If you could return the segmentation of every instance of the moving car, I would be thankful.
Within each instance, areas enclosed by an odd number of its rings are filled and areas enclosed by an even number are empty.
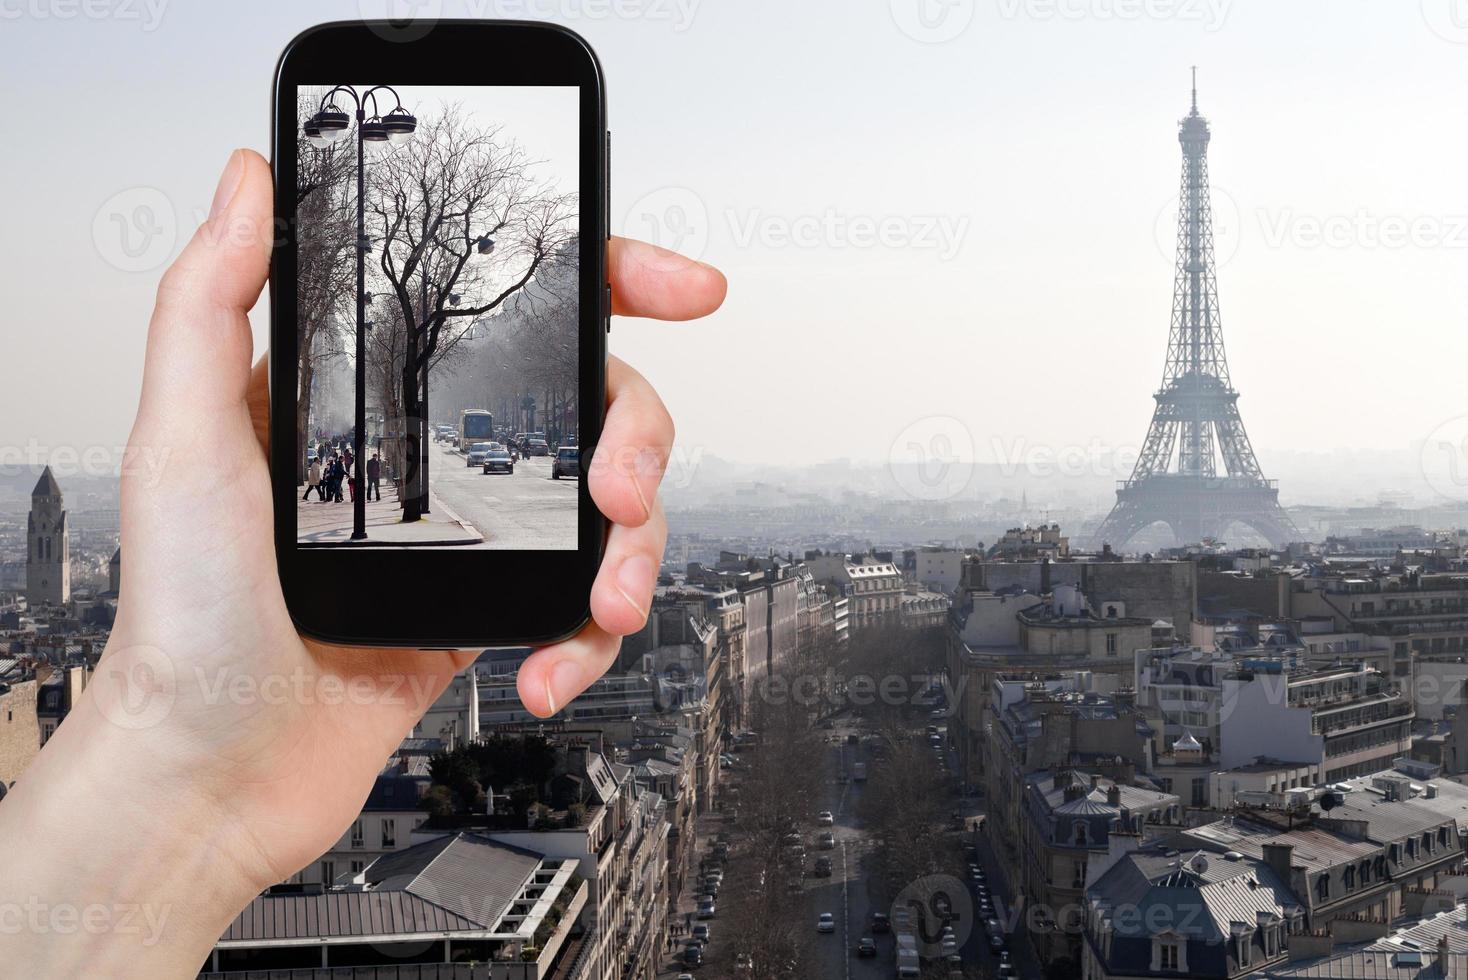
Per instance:
[[[822,857],[817,859],[814,865],[813,875],[817,877],[830,877],[832,873],[832,866],[830,858]]]
[[[819,915],[816,927],[819,933],[834,933],[835,929],[834,916],[830,913],[826,912]]]
[[[513,475],[514,459],[508,450],[498,444],[494,444],[494,448],[489,449],[483,458],[483,474],[489,474],[495,472],[501,472]]]
[[[889,916],[885,913],[877,912],[872,914],[871,932],[876,933],[886,933],[890,932],[890,923]]]
[[[857,944],[857,956],[863,958],[875,957],[877,953],[875,941],[870,937],[862,937]]]
[[[817,824],[821,826],[825,826],[829,827],[834,825],[834,817],[831,811],[827,810],[823,810],[818,813],[817,818]]]
[[[549,447],[547,442],[543,439],[536,439],[532,438],[526,440],[524,454],[527,456],[545,456],[549,455]]]
[[[488,442],[475,442],[469,448],[467,454],[467,466],[472,467],[478,465],[483,465],[487,456],[491,451],[493,444]]]
[[[563,476],[575,478],[579,475],[579,449],[576,445],[559,447],[553,460],[551,477],[558,480]]]
[[[817,846],[823,850],[831,850],[836,847],[834,835],[831,831],[826,831],[817,836]]]

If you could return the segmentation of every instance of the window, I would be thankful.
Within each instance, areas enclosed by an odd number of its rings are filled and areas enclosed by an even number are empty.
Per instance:
[[[385,817],[382,821],[382,846],[385,848],[391,848],[395,847],[395,819]]]
[[[350,873],[354,876],[362,872],[365,866],[365,862],[361,860],[352,860],[350,863]]]
[[[335,868],[334,861],[326,860],[321,862],[321,869],[323,882],[329,885],[334,881],[335,875]]]
[[[362,821],[359,819],[352,823],[350,844],[352,848],[362,848],[364,844],[363,826]]]
[[[1321,874],[1317,879],[1316,886],[1317,900],[1324,901],[1330,898],[1330,884],[1328,874]]]
[[[1246,968],[1250,965],[1252,950],[1252,933],[1244,933],[1239,935],[1237,956],[1239,965]]]
[[[1177,943],[1169,942],[1161,943],[1159,958],[1159,968],[1165,970],[1178,970],[1180,961]]]
[[[1355,887],[1355,869],[1352,867],[1346,867],[1343,872],[1343,886],[1347,891]]]
[[[1426,854],[1431,852],[1433,845],[1432,835],[1430,831],[1424,832],[1421,836],[1421,848],[1423,853]]]
[[[1360,862],[1358,869],[1361,884],[1364,886],[1370,882],[1372,866],[1369,859]]]
[[[1438,829],[1438,844],[1445,847],[1448,845],[1448,828],[1445,826]]]
[[[1206,777],[1194,777],[1192,780],[1192,799],[1191,801],[1193,806],[1205,806],[1207,803],[1207,784]]]

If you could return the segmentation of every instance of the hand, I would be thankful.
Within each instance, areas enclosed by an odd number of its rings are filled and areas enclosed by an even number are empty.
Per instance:
[[[236,151],[220,182],[208,220],[163,278],[150,324],[142,395],[121,483],[123,578],[116,626],[85,694],[0,807],[0,839],[20,841],[0,878],[0,961],[13,976],[193,976],[227,923],[258,891],[293,874],[336,842],[351,824],[385,759],[473,653],[330,647],[298,637],[283,603],[274,556],[270,482],[264,450],[267,410],[264,359],[251,368],[251,336],[246,316],[266,282],[273,215],[270,167],[257,153]],[[667,531],[656,493],[673,436],[673,424],[654,390],[637,372],[613,357],[608,364],[609,405],[600,452],[638,465],[591,467],[589,493],[613,524],[591,601],[594,622],[573,639],[533,653],[520,670],[520,692],[529,710],[545,716],[564,706],[607,668],[623,636],[640,628],[647,615]],[[653,247],[619,239],[612,241],[608,266],[616,314],[671,319],[697,318],[719,307],[726,285],[717,270]],[[138,904],[142,932],[6,928],[6,910],[36,904],[72,906]]]

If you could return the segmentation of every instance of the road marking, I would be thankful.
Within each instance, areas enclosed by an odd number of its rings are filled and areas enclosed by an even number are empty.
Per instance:
[[[843,879],[842,884],[843,906],[843,960],[846,980],[850,980],[851,973],[850,962],[851,952],[849,918],[849,872],[845,840],[843,838],[841,845],[843,864]]]

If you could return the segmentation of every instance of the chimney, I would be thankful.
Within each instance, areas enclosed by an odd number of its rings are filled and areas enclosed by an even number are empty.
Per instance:
[[[1119,787],[1114,781],[1107,791],[1107,802],[1109,806],[1120,808],[1121,795]]]
[[[1264,843],[1262,849],[1265,863],[1287,884],[1291,881],[1291,872],[1293,852],[1293,844],[1271,843]]]
[[[1451,950],[1448,936],[1445,932],[1439,939],[1437,945],[1437,952],[1440,968],[1446,975],[1451,956]]]
[[[1065,789],[1069,787],[1071,782],[1071,771],[1067,769],[1055,773],[1052,780],[1054,788]]]
[[[1064,796],[1064,802],[1071,802],[1080,798],[1087,794],[1083,786],[1074,783],[1065,785]]]

